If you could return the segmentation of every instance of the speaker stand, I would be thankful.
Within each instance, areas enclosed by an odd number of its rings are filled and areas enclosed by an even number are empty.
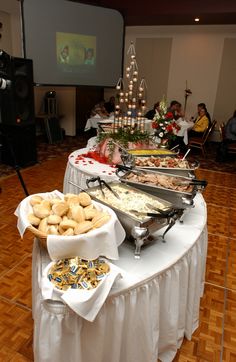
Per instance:
[[[17,175],[21,185],[23,189],[26,196],[29,196],[29,194],[24,181],[20,171],[20,167],[18,164],[17,166],[15,154],[12,146],[10,142],[9,141],[8,136],[1,133],[2,137],[4,137],[7,142],[14,164],[13,167],[16,172]],[[0,192],[1,194],[2,190],[0,187]]]

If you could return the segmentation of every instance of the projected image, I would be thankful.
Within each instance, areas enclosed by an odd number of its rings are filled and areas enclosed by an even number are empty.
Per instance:
[[[96,63],[96,36],[90,36],[78,34],[65,33],[57,32],[56,37],[57,65],[66,65],[74,67],[83,65],[88,66],[94,66]]]

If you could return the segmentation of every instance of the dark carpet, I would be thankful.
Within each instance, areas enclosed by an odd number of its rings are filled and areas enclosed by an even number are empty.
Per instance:
[[[55,144],[50,144],[41,137],[37,137],[37,148],[38,162],[40,163],[44,162],[53,158],[57,158],[63,155],[68,155],[75,150],[85,147],[87,143],[88,138],[90,138],[92,134],[86,133],[81,136],[71,137],[67,136],[62,142]],[[236,154],[228,156],[227,161],[221,162],[217,161],[216,159],[218,144],[213,142],[207,143],[207,156],[205,159],[202,155],[200,151],[192,149],[188,157],[189,160],[198,160],[200,163],[200,168],[205,169],[224,172],[236,173]],[[13,167],[0,163],[0,177],[5,177],[11,175],[16,171]]]

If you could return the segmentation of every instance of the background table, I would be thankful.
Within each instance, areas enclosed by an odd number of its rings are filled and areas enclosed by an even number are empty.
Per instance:
[[[140,260],[134,259],[134,245],[125,242],[119,247],[120,258],[115,264],[121,268],[123,278],[116,283],[104,305],[93,323],[88,322],[77,315],[58,300],[42,300],[41,281],[42,271],[49,262],[48,254],[45,249],[41,248],[39,242],[35,239],[33,254],[33,305],[34,327],[34,353],[36,362],[62,362],[67,361],[90,362],[103,362],[107,361],[118,362],[156,362],[158,357],[162,362],[168,362],[172,360],[185,335],[189,340],[193,332],[198,326],[199,308],[200,298],[203,292],[207,243],[206,216],[206,206],[201,194],[197,194],[195,202],[195,207],[185,216],[183,225],[178,222],[166,236],[166,244],[159,241],[143,247]]]
[[[177,136],[182,137],[183,137],[184,142],[187,146],[188,142],[188,130],[192,128],[194,124],[193,122],[184,120],[185,119],[181,119],[177,121],[178,125],[181,127],[179,131],[177,132]]]
[[[87,131],[92,128],[97,129],[98,127],[99,122],[105,121],[108,122],[113,122],[114,118],[114,116],[111,116],[111,118],[105,119],[99,116],[94,116],[96,117],[92,117],[88,119],[85,126],[84,131]]]

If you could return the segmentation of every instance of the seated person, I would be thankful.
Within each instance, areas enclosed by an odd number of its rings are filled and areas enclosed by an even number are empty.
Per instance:
[[[220,162],[223,162],[227,160],[228,152],[228,145],[231,144],[236,144],[236,110],[235,110],[233,115],[228,121],[225,127],[224,133],[225,133],[223,141],[220,144],[217,151],[217,155],[216,160]]]
[[[199,103],[197,106],[197,112],[192,118],[191,116],[191,120],[195,122],[198,117],[199,117],[200,113],[200,111],[202,108],[205,109],[206,113],[206,115],[209,121],[209,125],[211,125],[211,117],[208,111],[207,110],[206,104],[204,103]]]
[[[110,113],[114,113],[115,109],[115,97],[113,96],[111,97],[110,97],[109,101],[104,104],[106,110],[110,115]]]
[[[95,105],[91,111],[90,117],[94,117],[98,115],[99,116],[102,118],[108,118],[109,116],[109,114],[106,109],[104,105],[105,103],[103,99],[102,101],[101,101],[97,104]]]
[[[153,120],[153,119],[155,115],[157,111],[158,113],[159,107],[159,103],[161,102],[156,102],[153,107],[154,108],[150,110],[145,114],[145,118],[150,119],[148,120]]]
[[[236,143],[236,110],[235,110],[233,115],[228,121],[225,128],[225,138],[226,142],[232,143]]]
[[[202,108],[199,113],[199,115],[196,120],[192,129],[188,132],[189,137],[202,137],[204,133],[209,126],[209,120],[206,114],[206,110],[203,108]]]
[[[184,115],[182,111],[182,107],[181,103],[175,100],[171,101],[170,105],[167,111],[170,112],[172,112],[175,120],[177,120],[181,117],[182,119],[184,116]]]

